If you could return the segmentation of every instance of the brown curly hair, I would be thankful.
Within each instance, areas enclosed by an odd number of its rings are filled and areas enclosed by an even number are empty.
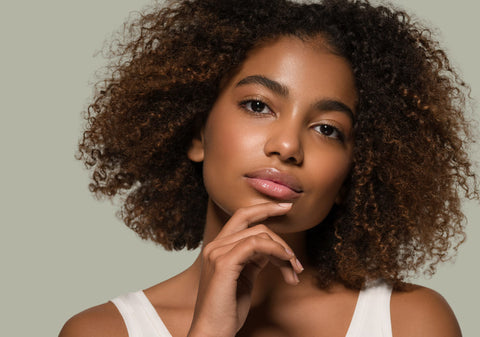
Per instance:
[[[301,4],[283,0],[185,0],[171,3],[168,7],[154,7],[127,22],[120,38],[114,39],[108,51],[111,62],[107,79],[97,84],[95,95],[85,115],[87,122],[77,155],[93,172],[90,190],[98,196],[122,196],[123,206],[120,215],[128,226],[142,237],[161,244],[167,249],[195,248],[201,243],[208,195],[202,184],[202,168],[188,159],[186,153],[192,139],[205,120],[221,89],[222,81],[229,78],[245,59],[250,49],[285,35],[306,39],[321,35],[338,54],[351,63],[359,96],[355,126],[355,146],[351,173],[345,182],[346,190],[342,204],[334,207],[326,219],[307,234],[307,245],[311,262],[318,266],[320,284],[326,286],[332,281],[338,281],[350,287],[359,288],[368,280],[381,278],[394,285],[420,270],[433,273],[438,262],[446,260],[464,239],[465,218],[461,209],[461,197],[479,198],[478,180],[467,154],[473,131],[465,113],[469,97],[469,88],[459,77],[430,31],[412,20],[405,12],[354,0],[328,0],[314,4]]]

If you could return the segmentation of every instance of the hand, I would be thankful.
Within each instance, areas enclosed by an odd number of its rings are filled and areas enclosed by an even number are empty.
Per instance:
[[[188,337],[198,336],[207,337],[219,336],[223,337],[234,336],[243,325],[247,317],[251,302],[251,297],[254,283],[261,270],[270,262],[279,268],[286,282],[293,285],[298,283],[297,274],[304,269],[296,263],[296,257],[288,245],[277,235],[266,226],[261,224],[250,226],[270,217],[284,215],[290,210],[292,204],[281,204],[270,202],[237,210],[225,225],[215,239],[204,247],[202,254],[202,269],[194,316]]]

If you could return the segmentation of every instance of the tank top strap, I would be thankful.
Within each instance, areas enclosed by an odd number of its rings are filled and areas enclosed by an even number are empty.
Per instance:
[[[386,284],[378,281],[371,284],[360,292],[352,319],[346,337],[392,337],[391,319],[390,312],[390,301],[392,288]]]
[[[170,333],[161,319],[153,306],[142,290],[136,292],[128,293],[112,299],[111,302],[117,307],[125,323],[129,337],[172,337]]]
[[[392,289],[387,285],[381,282],[376,282],[365,288],[360,291],[352,319],[346,337],[392,337],[391,321],[390,314],[390,300]],[[118,309],[126,325],[129,337],[173,337],[142,290],[136,292],[128,293],[110,300]]]

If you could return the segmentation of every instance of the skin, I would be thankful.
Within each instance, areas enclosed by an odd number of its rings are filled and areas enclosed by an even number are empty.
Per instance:
[[[315,271],[306,264],[304,232],[321,222],[335,202],[340,202],[342,185],[350,169],[353,144],[353,121],[357,95],[350,66],[346,60],[331,53],[320,39],[304,42],[292,37],[282,37],[276,41],[251,52],[242,67],[224,87],[209,115],[199,139],[194,139],[188,154],[191,160],[203,162],[205,186],[209,195],[204,241],[201,254],[190,268],[180,274],[145,291],[150,300],[173,336],[259,336],[345,336],[355,308],[358,292],[336,284],[329,289],[319,289],[315,284]],[[410,291],[392,294],[391,309],[393,336],[461,336],[454,314],[441,296],[426,288],[413,286]],[[86,336],[128,336],[123,321],[113,304],[109,302],[76,315],[66,323],[59,337]],[[252,187],[246,177],[252,171],[272,167],[295,177],[301,188],[299,195],[289,200],[279,200]],[[325,108],[325,101],[340,103]],[[184,295],[172,298],[171,293]]]

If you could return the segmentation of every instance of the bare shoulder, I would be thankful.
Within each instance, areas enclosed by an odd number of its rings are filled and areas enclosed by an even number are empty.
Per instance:
[[[108,302],[103,304],[93,307],[77,314],[67,321],[60,332],[59,337],[127,337],[128,335],[126,327],[120,314],[112,302]]]
[[[425,287],[414,285],[409,285],[405,291],[393,291],[391,299],[391,314],[393,337],[400,337],[406,336],[413,337],[420,336],[427,337],[432,336],[461,337],[461,331],[455,316],[447,301],[438,293],[431,289]]]

